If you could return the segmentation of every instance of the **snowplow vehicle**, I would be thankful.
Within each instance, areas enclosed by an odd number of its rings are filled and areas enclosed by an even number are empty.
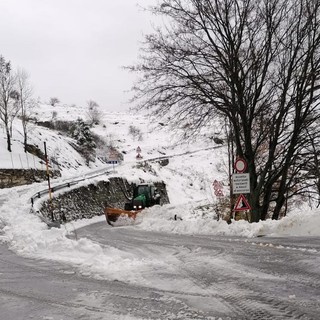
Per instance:
[[[135,220],[136,216],[139,212],[145,208],[152,207],[153,205],[160,204],[160,200],[161,198],[160,194],[157,189],[153,184],[149,184],[140,184],[134,187],[133,192],[133,196],[129,202],[125,203],[124,209],[122,209],[107,207],[105,209],[105,213],[106,219],[108,224],[113,226],[116,221],[120,218]]]

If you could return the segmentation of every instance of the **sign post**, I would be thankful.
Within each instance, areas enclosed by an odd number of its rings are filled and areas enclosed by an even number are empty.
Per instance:
[[[118,159],[117,154],[114,150],[110,150],[109,153],[108,159],[107,163],[110,164],[112,164],[113,166],[113,171],[115,172],[115,167],[114,165],[117,164],[118,163]]]
[[[244,194],[250,194],[251,190],[250,189],[250,177],[249,173],[243,173],[245,172],[247,168],[247,164],[245,160],[241,158],[237,158],[237,159],[234,164],[234,168],[236,172],[232,176],[232,192],[233,194],[237,194],[239,195],[237,199],[233,210],[236,212],[239,211],[246,211],[251,209],[251,208]]]
[[[52,204],[52,191],[50,181],[49,164],[47,152],[46,142],[44,142],[45,159],[46,169],[46,174],[48,183],[48,187],[49,203],[49,208],[51,216],[52,223],[54,220],[54,218]]]
[[[218,200],[217,207],[216,206],[216,211],[218,219],[218,221],[220,220],[221,206],[222,198],[224,197],[223,188],[222,184],[216,180],[214,180],[212,184],[213,185],[214,193]]]

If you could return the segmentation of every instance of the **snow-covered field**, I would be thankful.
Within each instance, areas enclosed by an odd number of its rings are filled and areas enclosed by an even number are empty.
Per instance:
[[[216,221],[214,212],[210,210],[203,214],[196,210],[201,205],[213,204],[217,200],[213,194],[212,181],[217,180],[223,183],[224,192],[228,193],[226,167],[226,149],[213,143],[210,137],[216,132],[210,132],[194,142],[182,142],[176,138],[179,134],[164,126],[158,126],[146,116],[126,113],[106,113],[101,125],[95,127],[94,131],[108,140],[124,154],[124,160],[121,165],[116,166],[116,175],[123,176],[132,181],[141,179],[148,180],[163,180],[166,184],[171,204],[146,209],[138,218],[135,227],[144,230],[184,234],[204,234],[247,237],[248,238],[265,235],[272,236],[320,236],[320,211],[297,208],[280,221],[267,221],[251,224],[245,221],[234,221],[229,225],[224,221]],[[41,219],[30,212],[30,197],[36,192],[45,188],[45,183],[31,185],[0,190],[0,241],[6,243],[14,251],[24,256],[58,260],[73,264],[82,270],[84,274],[110,278],[114,272],[125,265],[128,271],[133,268],[144,270],[155,267],[153,261],[139,259],[120,250],[100,244],[84,238],[76,240],[73,233],[76,228],[104,220],[104,216],[67,224],[60,229],[48,229]],[[49,156],[54,156],[60,163],[64,163],[62,175],[58,182],[74,177],[78,177],[95,170],[103,169],[106,165],[98,161],[87,168],[84,161],[67,143],[68,139],[50,130],[33,125],[30,135],[30,142],[40,145],[47,141]],[[28,163],[42,168],[39,159],[31,158],[27,161],[22,148],[21,128],[17,119],[14,132],[13,154],[6,152],[5,137],[2,130],[0,134],[1,168],[26,168]],[[145,160],[165,155],[170,156],[168,165],[162,167],[156,163],[152,165],[153,171],[145,172],[137,167],[136,152],[137,147],[141,147],[141,154]],[[130,126],[136,126],[141,132],[141,139],[128,134]],[[61,119],[71,117],[70,113],[64,112],[65,108],[62,107],[56,112]],[[123,271],[122,280],[136,281],[132,273]],[[50,111],[46,110],[42,114],[39,110],[38,117],[43,120]],[[84,110],[71,113],[78,115],[84,114]],[[172,220],[175,215],[179,220]],[[83,183],[93,182],[89,179]],[[100,178],[108,179],[107,175]],[[137,277],[142,275],[138,272]]]

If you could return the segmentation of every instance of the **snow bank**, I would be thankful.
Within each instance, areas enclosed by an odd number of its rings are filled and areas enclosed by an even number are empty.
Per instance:
[[[30,213],[26,204],[30,194],[29,192],[23,193],[20,188],[15,188],[9,192],[1,192],[1,200],[6,204],[0,208],[0,241],[8,244],[9,248],[19,254],[26,257],[39,258],[65,262],[76,266],[82,274],[89,276],[134,282],[138,281],[142,284],[145,280],[142,275],[150,269],[159,268],[163,267],[163,262],[156,260],[146,258],[142,259],[128,252],[122,251],[110,246],[102,245],[86,238],[76,239],[74,234],[72,234],[75,228],[99,221],[105,221],[105,217],[100,217],[90,220],[81,221],[64,226],[60,229],[54,228],[48,229],[46,224],[41,221],[39,217]],[[130,271],[134,270],[142,271],[138,274],[134,274]]]
[[[317,210],[305,213],[294,213],[278,221],[272,220],[261,221],[258,223],[250,223],[244,220],[238,221],[233,221],[229,224],[222,220],[217,221],[214,213],[208,214],[201,216],[197,213],[193,203],[178,206],[166,205],[161,207],[157,206],[144,210],[140,217],[138,217],[139,228],[146,230],[155,231],[169,232],[181,234],[206,234],[219,235],[238,236],[250,238],[260,236],[320,236],[320,210]]]

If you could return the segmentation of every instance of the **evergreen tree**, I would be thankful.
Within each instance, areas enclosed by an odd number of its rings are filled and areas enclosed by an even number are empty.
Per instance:
[[[87,160],[88,165],[90,161],[94,161],[95,155],[95,151],[96,145],[91,131],[90,130],[89,125],[84,122],[81,118],[78,118],[75,123],[71,128],[70,131],[71,137],[75,139],[76,140],[81,152]]]

